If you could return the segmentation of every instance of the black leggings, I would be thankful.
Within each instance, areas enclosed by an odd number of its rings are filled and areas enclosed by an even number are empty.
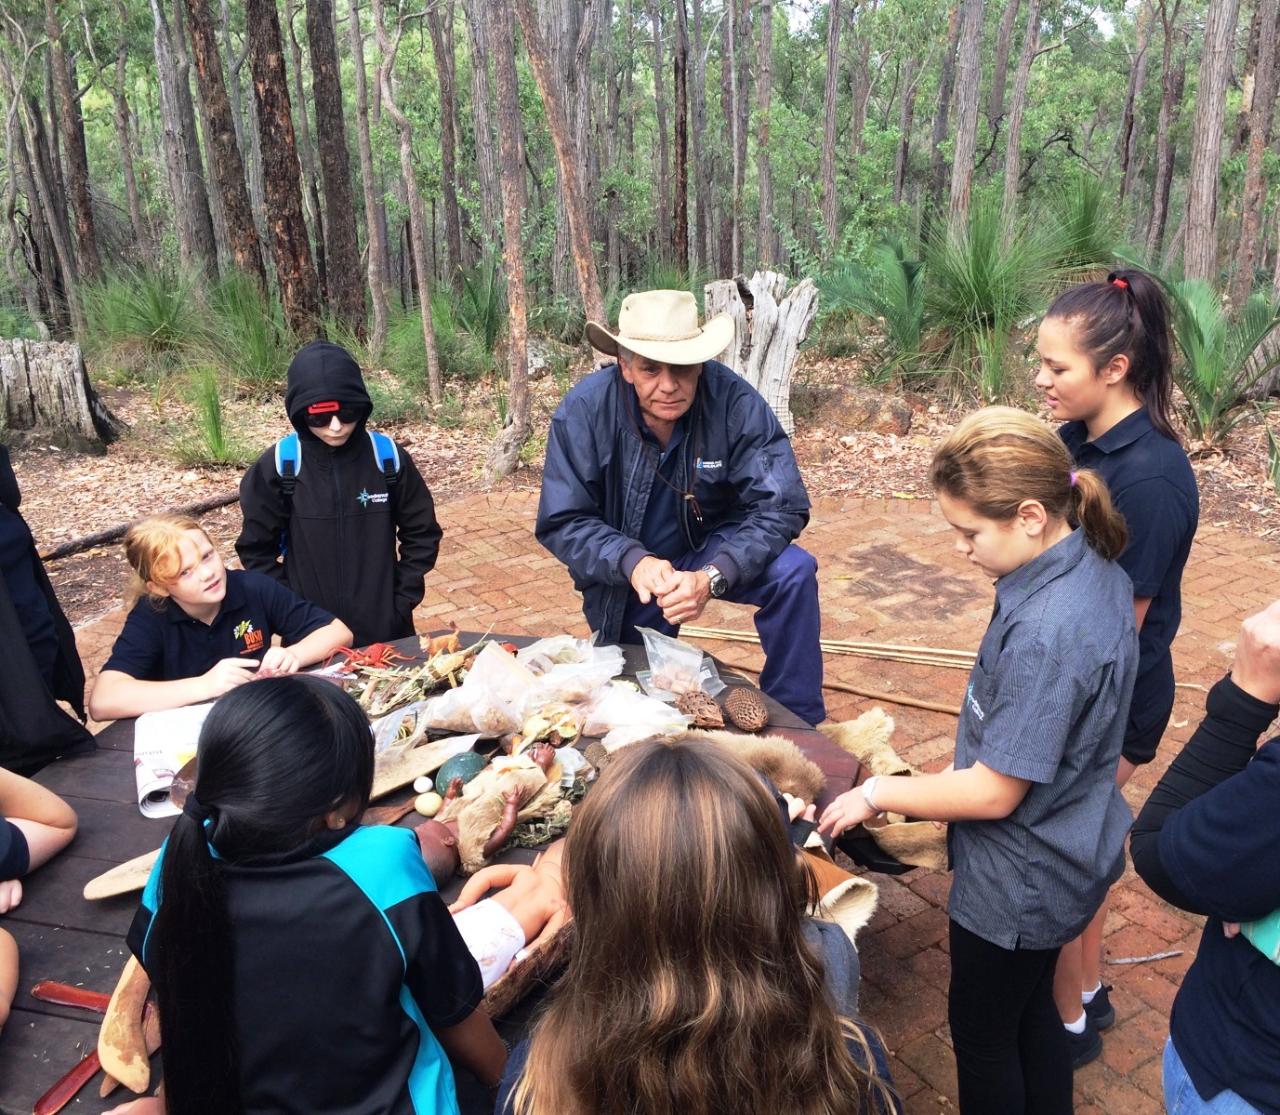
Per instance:
[[[1053,976],[1059,950],[1002,949],[950,921],[951,978],[949,992],[949,1020],[958,1073],[961,1115],[1070,1115],[1073,1108],[1073,1086],[1068,1037],[1053,1001]]]

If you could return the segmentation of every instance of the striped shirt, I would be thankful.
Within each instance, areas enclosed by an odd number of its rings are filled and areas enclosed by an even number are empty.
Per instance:
[[[1005,819],[955,822],[948,827],[954,873],[949,915],[965,928],[1002,948],[1049,949],[1071,941],[1087,924],[1123,867],[1123,843],[1132,818],[1115,780],[1138,660],[1132,585],[1125,572],[1090,549],[1080,529],[996,583],[996,606],[966,690],[958,728],[955,765],[960,770],[977,764],[1032,783],[1020,804]]]

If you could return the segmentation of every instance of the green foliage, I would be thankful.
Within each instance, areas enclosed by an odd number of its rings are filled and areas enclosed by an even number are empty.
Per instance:
[[[1280,362],[1280,354],[1262,352],[1262,346],[1280,323],[1280,309],[1261,293],[1250,298],[1236,322],[1231,320],[1220,297],[1202,280],[1185,280],[1168,284],[1174,334],[1182,358],[1175,365],[1175,376],[1185,398],[1185,417],[1189,432],[1208,447],[1217,446],[1246,413],[1242,406],[1248,390]]]
[[[424,416],[424,393],[420,388],[392,377],[367,375],[364,380],[373,406],[372,415],[374,425],[388,423],[421,420]]]
[[[529,329],[531,333],[539,333],[564,343],[577,344],[583,341],[586,321],[581,304],[576,300],[556,298],[550,302],[533,306],[529,313]],[[616,321],[616,310],[612,320]]]
[[[713,277],[703,269],[696,269],[688,274],[674,264],[653,258],[634,279],[606,293],[605,306],[609,326],[615,325],[622,303],[628,295],[639,291],[658,290],[681,290],[690,292],[697,302],[699,315],[704,314],[704,287]]]
[[[1046,238],[1046,249],[1056,282],[1064,286],[1083,281],[1096,271],[1109,271],[1114,267],[1119,239],[1118,212],[1113,196],[1098,177],[1085,173],[1076,173],[1063,184],[1051,202],[1040,226]]]
[[[23,338],[28,339],[37,339],[37,334],[34,326],[25,312],[13,306],[0,305],[0,338],[11,339]]]
[[[211,318],[208,329],[210,341],[235,379],[240,390],[261,397],[283,392],[287,367],[298,344],[284,322],[279,300],[264,298],[253,280],[238,271],[216,285],[210,295]]]
[[[151,357],[169,355],[195,346],[205,337],[194,281],[182,271],[152,270],[138,268],[110,273],[96,283],[84,284],[83,296],[87,328],[82,347],[92,356],[99,356],[120,348],[133,349]]]
[[[461,297],[456,304],[456,315],[459,324],[482,348],[491,358],[506,325],[507,311],[505,285],[497,257],[491,256],[463,276]]]
[[[248,464],[253,457],[226,432],[223,415],[222,385],[217,369],[206,365],[193,368],[190,373],[190,397],[195,420],[194,430],[179,438],[175,446],[176,455],[185,465],[209,464],[243,466]]]
[[[462,328],[455,313],[454,295],[448,290],[436,290],[432,299],[432,320],[442,377],[476,381],[493,370],[493,358],[472,335]],[[406,385],[425,391],[427,379],[426,368],[426,354],[420,309],[415,307],[390,314],[386,344],[382,356],[383,363]]]
[[[924,324],[923,262],[909,257],[905,244],[897,238],[889,239],[873,249],[866,263],[844,260],[818,276],[819,304],[826,318],[839,322],[853,314],[874,320],[884,332],[882,359],[876,378],[881,379],[917,360],[920,354]]]
[[[1265,421],[1265,412],[1260,408],[1263,418],[1263,426],[1266,436],[1268,451],[1268,478],[1277,494],[1280,494],[1280,442]]]

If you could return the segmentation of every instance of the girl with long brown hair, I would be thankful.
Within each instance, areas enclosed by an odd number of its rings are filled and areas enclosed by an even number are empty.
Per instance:
[[[687,739],[630,746],[610,765],[576,813],[566,846],[565,872],[577,933],[569,968],[528,1041],[512,1053],[497,1110],[512,1115],[720,1115],[724,1112],[887,1115],[898,1110],[878,1039],[851,1020],[838,1017],[824,986],[824,965],[807,943],[803,922],[810,891],[773,799],[752,769],[704,740]]]
[[[1067,1115],[1072,1109],[1072,1070],[1067,1036],[1052,1000],[1054,969],[1060,949],[1083,929],[1123,866],[1123,842],[1132,818],[1114,780],[1138,658],[1130,580],[1115,562],[1125,545],[1125,527],[1097,473],[1075,468],[1066,447],[1051,429],[1029,414],[1009,408],[988,408],[964,419],[938,448],[930,471],[942,512],[958,534],[956,549],[995,580],[996,608],[978,653],[961,711],[953,769],[917,779],[873,778],[836,799],[822,814],[820,830],[835,834],[885,811],[951,823],[948,834],[954,877],[949,901],[951,973],[949,1018],[958,1071],[960,1108],[964,1115]]]

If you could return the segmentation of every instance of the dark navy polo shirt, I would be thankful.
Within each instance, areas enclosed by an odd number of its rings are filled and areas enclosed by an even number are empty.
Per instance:
[[[58,644],[53,615],[47,598],[37,578],[35,563],[39,560],[35,551],[31,534],[25,522],[18,513],[0,503],[0,572],[36,664],[45,679],[52,689],[54,668],[58,655]]]
[[[1155,429],[1144,407],[1122,420],[1095,441],[1089,441],[1085,422],[1066,422],[1058,431],[1078,466],[1097,471],[1107,483],[1114,503],[1126,521],[1129,541],[1118,562],[1133,582],[1134,597],[1152,599],[1139,634],[1139,664],[1130,713],[1128,737],[1141,736],[1170,714],[1175,691],[1170,647],[1181,621],[1181,579],[1198,523],[1198,485],[1183,447]]]
[[[158,608],[148,597],[138,601],[130,613],[103,669],[120,671],[138,680],[159,681],[177,680],[202,675],[223,658],[261,658],[277,634],[287,647],[334,620],[333,616],[263,574],[228,569],[226,593],[220,611],[210,625],[192,618],[169,597]]]
[[[644,423],[633,388],[631,388],[631,402],[638,424],[643,445],[642,457],[659,475],[654,477],[641,529],[640,541],[648,552],[658,557],[672,560],[690,551],[690,545],[680,522],[681,494],[673,488],[679,459],[678,452],[687,435],[688,411],[675,424],[672,436],[665,450]]]

